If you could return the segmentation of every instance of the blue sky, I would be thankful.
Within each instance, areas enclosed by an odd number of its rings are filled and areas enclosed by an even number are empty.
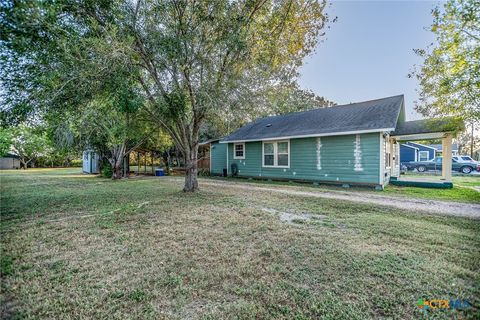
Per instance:
[[[414,65],[423,62],[413,52],[413,48],[425,48],[435,40],[429,28],[432,22],[431,9],[440,2],[424,1],[333,1],[329,6],[327,12],[332,18],[338,16],[338,21],[332,24],[330,29],[326,30],[326,35],[318,45],[314,54],[305,60],[305,65],[300,69],[301,76],[299,80],[301,88],[313,90],[317,95],[323,96],[340,104],[368,100],[405,93],[407,119],[412,120],[422,118],[412,109],[418,96],[415,90],[418,86],[418,81],[406,77]]]

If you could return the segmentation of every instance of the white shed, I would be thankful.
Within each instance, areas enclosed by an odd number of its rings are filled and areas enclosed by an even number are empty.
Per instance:
[[[18,156],[9,153],[0,158],[0,168],[1,170],[6,169],[19,169],[20,167],[20,161]]]
[[[82,171],[85,173],[94,174],[99,173],[99,162],[100,158],[98,154],[93,150],[85,150],[83,153],[83,162]]]

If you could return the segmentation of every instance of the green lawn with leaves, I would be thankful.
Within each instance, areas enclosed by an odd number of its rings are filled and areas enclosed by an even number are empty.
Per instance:
[[[384,207],[332,200],[212,186],[204,186],[199,193],[182,194],[180,178],[136,178],[118,181],[80,174],[78,169],[1,171],[1,292],[2,318],[123,319],[319,319],[420,319],[474,319],[478,316],[480,300],[480,221],[462,218],[422,215]],[[420,310],[415,304],[421,299],[467,299],[474,306],[466,310]],[[275,212],[311,214],[312,220],[283,222]]]

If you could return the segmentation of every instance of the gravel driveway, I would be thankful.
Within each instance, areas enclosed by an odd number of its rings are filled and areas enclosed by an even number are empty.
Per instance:
[[[254,191],[272,192],[293,195],[313,197],[335,199],[393,207],[421,213],[464,217],[480,219],[480,205],[476,204],[425,199],[415,199],[404,197],[395,197],[383,195],[379,192],[376,194],[359,191],[334,191],[330,190],[314,191],[303,191],[301,187],[287,186],[263,186],[253,183],[244,182],[218,181],[206,179],[199,179],[200,186],[220,186],[223,188],[233,188],[244,189]]]

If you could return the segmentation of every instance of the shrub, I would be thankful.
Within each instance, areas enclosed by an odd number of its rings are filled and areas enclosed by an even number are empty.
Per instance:
[[[198,176],[200,176],[205,177],[210,176],[210,171],[209,169],[201,168],[203,169],[199,169],[198,172]]]
[[[82,167],[82,159],[73,159],[72,161],[71,159],[70,166],[73,167]]]
[[[113,171],[110,163],[105,163],[107,164],[104,164],[101,170],[101,174],[102,176],[107,178],[111,178],[113,174]]]

